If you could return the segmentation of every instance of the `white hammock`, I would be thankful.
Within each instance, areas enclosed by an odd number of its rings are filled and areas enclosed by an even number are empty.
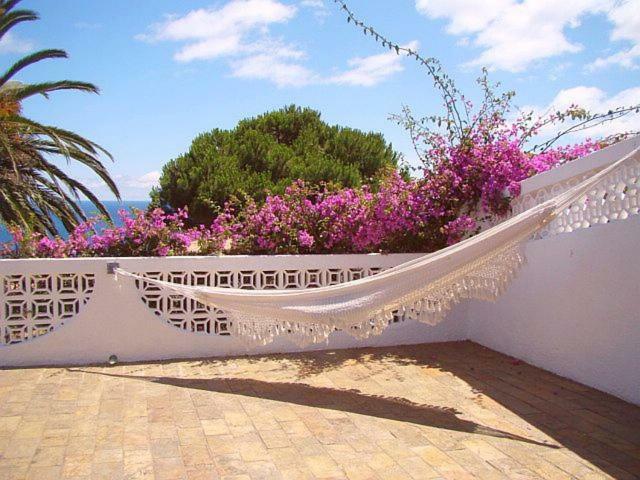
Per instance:
[[[399,310],[408,318],[432,324],[441,321],[454,304],[468,298],[494,300],[503,292],[524,261],[521,247],[524,242],[573,204],[582,201],[588,193],[590,198],[601,198],[617,180],[620,171],[629,167],[640,167],[640,147],[629,154],[565,192],[473,237],[452,246],[397,266],[376,275],[336,285],[304,290],[249,290],[176,284],[146,277],[117,268],[114,273],[164,288],[207,305],[222,309],[232,322],[232,332],[251,343],[269,343],[275,336],[283,334],[300,344],[311,343],[326,340],[330,333],[339,329],[358,337],[381,334]]]

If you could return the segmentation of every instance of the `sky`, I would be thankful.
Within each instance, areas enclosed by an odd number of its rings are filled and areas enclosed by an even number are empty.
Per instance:
[[[48,60],[25,71],[17,80],[27,82],[69,79],[89,81],[101,88],[100,96],[74,92],[57,92],[49,98],[28,99],[23,113],[34,120],[73,130],[105,146],[115,158],[108,166],[125,200],[145,200],[151,187],[157,183],[163,164],[187,151],[195,135],[216,128],[233,128],[239,120],[293,103],[319,110],[327,123],[380,132],[412,163],[417,162],[407,133],[388,118],[408,104],[420,116],[442,112],[441,100],[422,68],[415,62],[387,51],[349,24],[333,0],[24,0],[21,6],[40,12],[41,20],[20,25],[0,41],[0,59],[6,67],[25,54],[43,48],[63,48],[69,53],[69,60]],[[598,112],[616,106],[640,103],[640,0],[351,0],[347,2],[356,15],[394,41],[417,49],[423,55],[438,58],[463,92],[473,100],[479,93],[475,81],[483,67],[489,68],[491,79],[518,93],[514,102],[521,108],[543,111],[576,103]],[[82,167],[70,164],[64,168],[86,183],[101,199],[113,199],[107,188]],[[621,130],[640,130],[640,115],[591,133],[598,136]]]

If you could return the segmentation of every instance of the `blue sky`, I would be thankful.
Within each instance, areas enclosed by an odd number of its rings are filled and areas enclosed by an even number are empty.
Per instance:
[[[414,158],[407,134],[387,118],[407,104],[420,114],[440,112],[439,98],[420,66],[411,61],[388,53],[348,23],[332,0],[129,0],[89,1],[67,0],[25,0],[21,6],[39,11],[42,20],[18,27],[0,43],[0,57],[6,66],[28,51],[43,48],[64,48],[71,59],[50,61],[29,69],[19,80],[34,81],[70,78],[94,82],[101,88],[101,96],[62,92],[49,99],[33,99],[24,105],[25,115],[79,132],[105,146],[116,158],[110,169],[125,199],[144,199],[166,161],[187,150],[194,135],[215,128],[232,128],[238,120],[292,103],[320,110],[326,122],[381,132],[412,162]],[[356,14],[398,43],[415,45],[423,55],[438,57],[463,91],[473,98],[477,91],[473,83],[483,65],[489,67],[493,79],[518,92],[516,103],[524,108],[544,109],[578,102],[594,110],[608,109],[617,104],[640,104],[640,0],[416,0],[350,0],[349,5]],[[70,171],[93,187],[101,198],[111,198],[104,186],[79,166],[68,166]],[[614,130],[640,129],[638,117],[593,133],[602,135]]]

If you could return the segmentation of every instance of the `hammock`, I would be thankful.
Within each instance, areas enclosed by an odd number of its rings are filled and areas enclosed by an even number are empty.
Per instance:
[[[248,343],[266,344],[280,334],[301,345],[323,341],[335,330],[341,330],[360,338],[380,334],[398,314],[433,325],[441,321],[452,307],[463,299],[495,300],[506,288],[524,261],[522,246],[526,240],[549,223],[571,205],[604,197],[619,180],[620,172],[627,168],[640,169],[640,147],[565,192],[472,237],[452,246],[405,263],[375,275],[336,285],[300,290],[248,290],[202,286],[192,286],[166,282],[116,268],[116,274],[158,286],[210,306],[222,309],[232,323],[232,333],[240,336]]]

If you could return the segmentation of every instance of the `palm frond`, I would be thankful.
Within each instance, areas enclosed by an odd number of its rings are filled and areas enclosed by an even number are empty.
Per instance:
[[[108,187],[119,200],[120,196],[118,189],[101,160],[102,154],[112,160],[111,154],[98,144],[71,131],[37,122],[21,115],[21,102],[38,94],[47,97],[54,91],[71,90],[98,93],[98,88],[91,83],[72,80],[63,80],[30,84],[17,82],[13,79],[28,67],[46,59],[67,58],[66,52],[58,49],[46,49],[28,55],[14,63],[0,78],[0,221],[6,224],[13,224],[30,231],[36,231],[53,235],[58,234],[57,220],[68,230],[87,218],[79,203],[81,196],[86,198],[109,220],[109,213],[90,188],[66,173],[51,160],[56,157],[63,157],[69,162],[77,162],[91,169]],[[12,28],[22,22],[39,19],[37,13],[30,10],[13,10],[20,0],[0,0],[0,39]]]
[[[120,194],[118,189],[103,163],[98,159],[101,152],[111,159],[111,154],[98,144],[84,138],[73,132],[56,127],[47,126],[21,116],[8,117],[5,121],[17,125],[28,126],[31,130],[31,135],[40,137],[29,144],[33,149],[43,148],[46,153],[63,156],[69,160],[75,160],[93,170],[105,183],[119,201]],[[0,136],[0,147],[2,141]]]
[[[23,0],[3,0],[1,1],[0,2],[0,10],[3,11],[8,11],[12,9]]]
[[[53,164],[44,160],[42,169],[57,180],[62,181],[70,192],[71,191],[78,198],[77,192],[82,193],[99,211],[105,217],[110,220],[110,216],[108,211],[101,201],[97,198],[91,190],[80,182],[67,175],[63,171]]]
[[[28,119],[25,119],[34,126],[38,125],[42,128],[45,128],[49,131],[53,132],[61,138],[67,139],[71,142],[76,144],[82,148],[95,155],[96,154],[101,153],[112,159],[113,159],[112,155],[105,149],[96,143],[89,140],[71,131],[57,127],[43,125]],[[26,117],[20,117],[24,119]]]
[[[64,50],[54,49],[48,49],[36,52],[26,56],[14,63],[0,78],[0,88],[18,73],[25,68],[42,60],[58,58],[67,58],[68,56]]]
[[[36,12],[29,10],[16,10],[12,11],[8,10],[4,10],[0,16],[0,39],[12,28],[20,23],[27,21],[34,21],[40,19]]]
[[[18,85],[11,89],[12,98],[17,101],[22,101],[34,95],[42,95],[48,99],[49,94],[55,91],[68,90],[77,90],[92,93],[99,93],[99,88],[90,83],[70,80],[62,80],[60,81]]]

